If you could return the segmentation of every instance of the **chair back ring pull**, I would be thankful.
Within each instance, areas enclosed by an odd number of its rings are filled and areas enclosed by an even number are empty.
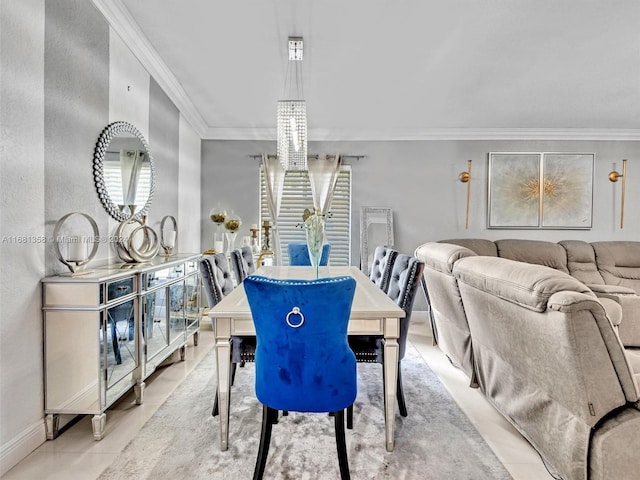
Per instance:
[[[294,306],[291,311],[287,314],[286,319],[287,324],[292,328],[297,328],[301,327],[304,323],[305,319],[304,320],[304,316],[300,310],[298,306]],[[300,319],[299,323],[295,324],[291,323],[290,319],[291,315],[299,315]]]

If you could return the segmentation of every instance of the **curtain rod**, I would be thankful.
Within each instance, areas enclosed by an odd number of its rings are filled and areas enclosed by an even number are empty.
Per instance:
[[[357,160],[359,160],[367,157],[364,155],[357,155],[341,154],[340,157],[343,158],[354,158]],[[249,157],[253,159],[260,159],[262,158],[262,154],[250,154]],[[306,157],[311,158],[315,158],[315,159],[319,158],[319,154],[311,154]],[[271,155],[269,156],[273,156],[275,155]]]

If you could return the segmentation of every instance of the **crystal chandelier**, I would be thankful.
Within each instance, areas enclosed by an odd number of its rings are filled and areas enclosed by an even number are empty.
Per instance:
[[[301,72],[298,67],[303,58],[303,39],[299,37],[289,37],[288,44],[289,60],[286,75],[283,96],[288,93],[291,99],[292,77],[295,82],[295,99],[283,100],[278,101],[277,126],[277,155],[285,170],[307,170],[307,131],[306,102],[301,98],[302,86]]]

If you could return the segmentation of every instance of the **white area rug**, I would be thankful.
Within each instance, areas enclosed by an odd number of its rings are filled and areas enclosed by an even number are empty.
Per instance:
[[[407,345],[407,354],[401,365],[409,417],[396,416],[395,452],[386,452],[384,444],[384,419],[382,409],[382,367],[378,364],[358,364],[358,396],[354,409],[354,430],[347,430],[347,446],[352,479],[385,479],[492,480],[511,479],[509,474],[427,365],[412,346]],[[237,369],[235,384],[232,388],[229,451],[220,452],[220,430],[218,418],[210,416],[215,387],[215,353],[213,349],[167,400],[123,451],[120,457],[100,476],[100,480],[224,479],[229,480],[252,478],[259,442],[262,408],[253,394],[254,364]],[[264,478],[284,480],[339,479],[333,419],[325,414],[290,413],[273,426],[272,439]]]

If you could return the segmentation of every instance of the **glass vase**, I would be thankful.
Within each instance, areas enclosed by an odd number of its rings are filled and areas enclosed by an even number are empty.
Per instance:
[[[228,256],[234,248],[235,240],[238,232],[242,223],[240,217],[236,215],[232,210],[225,220],[224,225],[226,230],[227,244],[227,248],[226,252]]]
[[[315,215],[311,215],[305,222],[305,227],[308,251],[311,264],[314,269],[316,277],[317,279],[319,276],[319,269],[322,253],[324,241],[324,220],[321,216]]]
[[[235,246],[235,241],[237,236],[237,232],[226,232],[225,237],[226,235],[227,243],[227,248],[226,252],[227,256],[230,256],[232,250],[234,250]]]
[[[216,253],[220,253],[224,251],[224,234],[221,229],[222,226],[225,222],[227,215],[225,208],[219,203],[215,206],[217,207],[212,208],[209,215],[212,222],[216,225],[216,229],[214,233],[213,242],[214,243],[213,248]]]

